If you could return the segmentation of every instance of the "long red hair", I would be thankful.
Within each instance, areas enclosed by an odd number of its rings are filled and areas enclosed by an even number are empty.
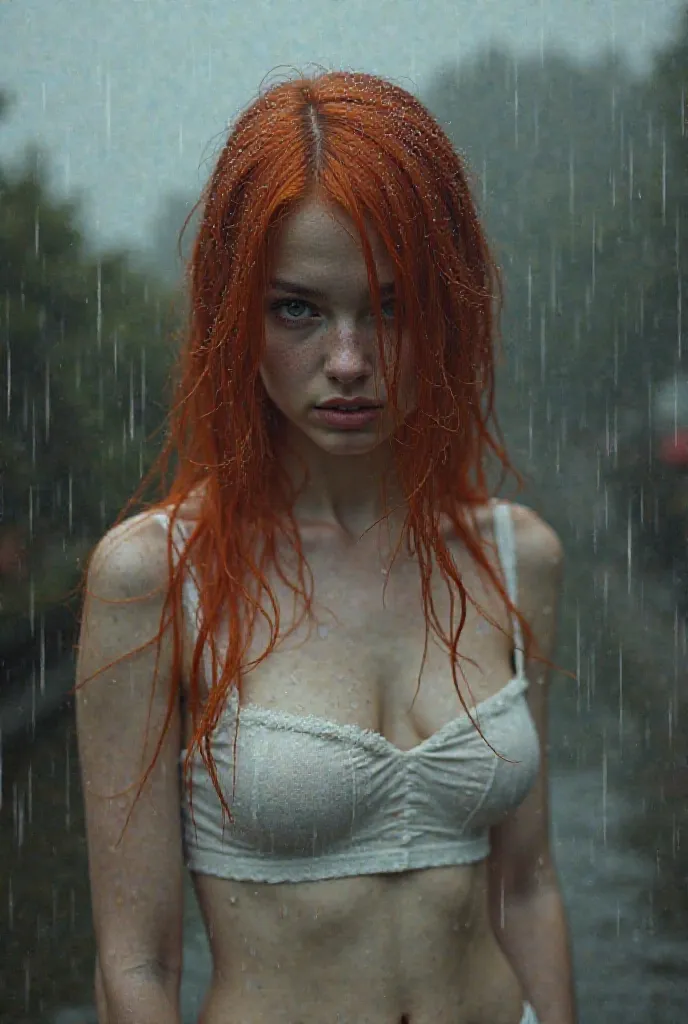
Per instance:
[[[366,224],[376,229],[393,261],[397,295],[403,297],[398,325],[411,339],[416,405],[394,438],[394,465],[408,504],[403,539],[418,560],[426,622],[426,645],[431,628],[450,653],[454,685],[465,709],[457,678],[459,638],[465,621],[468,596],[443,536],[442,519],[448,516],[473,558],[489,575],[508,606],[529,630],[488,560],[475,527],[475,509],[489,500],[488,465],[491,458],[518,477],[504,450],[493,409],[497,322],[501,296],[500,281],[471,195],[466,170],[444,131],[420,102],[398,85],[365,73],[333,72],[281,82],[264,91],[236,120],[201,199],[201,220],[188,266],[188,321],[164,448],[119,519],[124,518],[152,478],[169,479],[162,498],[148,508],[165,508],[174,520],[192,495],[202,494],[187,542],[178,556],[169,541],[170,583],[160,633],[173,622],[174,670],[166,727],[175,709],[181,677],[182,583],[191,566],[200,585],[200,626],[193,654],[187,697],[195,731],[186,757],[187,781],[192,757],[199,752],[231,821],[230,808],[217,780],[211,739],[231,688],[241,689],[243,676],[272,653],[280,635],[289,635],[312,611],[312,583],[293,512],[295,493],[274,451],[279,420],[259,376],[264,342],[264,302],[274,230],[299,201],[315,193],[347,214],[359,229],[381,345],[384,331],[374,260],[366,235]],[[302,616],[284,633],[269,571],[278,571],[302,604]],[[434,609],[430,580],[433,562],[449,586],[453,608],[448,632]],[[247,657],[257,614],[268,618],[271,640],[257,659]],[[212,653],[213,672],[208,695],[202,695],[202,654],[207,647]],[[397,409],[399,382],[394,371],[386,382],[389,401]],[[287,576],[282,555],[286,549],[298,558],[295,579]],[[227,628],[227,645],[220,658],[215,640],[220,625]]]

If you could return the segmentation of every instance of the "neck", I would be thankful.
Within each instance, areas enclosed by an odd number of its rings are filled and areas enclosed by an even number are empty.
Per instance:
[[[387,520],[379,525],[382,530],[401,526],[406,515],[406,507],[394,469],[391,445],[383,444],[369,454],[352,456],[333,456],[309,444],[291,444],[280,452],[280,459],[299,491],[293,510],[298,521],[315,523],[337,529],[355,542],[387,515]]]

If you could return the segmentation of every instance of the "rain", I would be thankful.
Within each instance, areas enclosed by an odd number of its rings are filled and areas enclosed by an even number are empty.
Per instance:
[[[572,935],[575,984],[581,1024],[683,1024],[688,1004],[688,375],[685,344],[688,249],[688,168],[686,134],[688,4],[682,0],[497,0],[483,5],[464,0],[369,5],[360,0],[307,0],[299,6],[265,0],[167,5],[158,0],[101,0],[73,0],[68,15],[50,0],[15,0],[0,5],[0,653],[0,1024],[93,1024],[93,934],[73,701],[76,587],[89,552],[129,498],[155,454],[184,307],[181,261],[189,255],[196,213],[178,251],[178,235],[200,194],[229,126],[266,80],[309,65],[353,68],[387,76],[417,96],[432,112],[472,172],[472,188],[502,272],[505,292],[496,410],[509,453],[527,484],[516,500],[535,508],[562,538],[567,563],[551,697],[550,750],[552,842]],[[196,1022],[211,975],[208,942],[190,883],[184,909],[183,1024]],[[334,630],[322,624],[318,640],[331,644]],[[243,972],[258,952],[247,944]]]

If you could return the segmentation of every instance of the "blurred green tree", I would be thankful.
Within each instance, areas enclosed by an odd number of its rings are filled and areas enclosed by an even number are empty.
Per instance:
[[[0,563],[0,651],[35,629],[36,617],[46,613],[77,580],[82,557],[99,535],[109,526],[150,462],[156,442],[150,437],[163,422],[166,402],[165,387],[174,350],[173,334],[177,323],[172,294],[151,275],[142,273],[125,252],[99,253],[90,250],[78,222],[78,203],[57,200],[51,195],[45,158],[38,149],[29,148],[17,168],[0,167],[0,354],[3,377],[0,400],[0,461],[2,468],[2,499],[0,533],[7,555]],[[0,122],[8,111],[7,97],[0,104]]]
[[[650,76],[634,76],[623,63],[611,55],[586,66],[556,52],[521,59],[494,49],[465,65],[441,67],[425,98],[474,172],[474,190],[485,216],[504,274],[506,289],[504,326],[509,382],[499,399],[505,421],[529,414],[533,431],[550,434],[555,409],[562,444],[581,424],[594,433],[613,423],[617,405],[646,405],[648,382],[681,368],[680,337],[685,296],[685,223],[688,176],[685,143],[685,79],[687,71],[688,14],[677,42],[660,56]]]

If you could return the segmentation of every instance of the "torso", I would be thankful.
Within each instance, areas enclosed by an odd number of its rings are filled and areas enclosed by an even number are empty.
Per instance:
[[[488,916],[486,864],[472,865],[302,883],[260,884],[196,875],[194,884],[210,938],[215,975],[202,1020],[207,1024],[230,1024],[260,1020],[322,1024],[327,1021],[388,1024],[519,1024],[524,999],[518,982],[493,935]],[[314,577],[316,614],[321,626],[310,631],[307,621],[243,681],[243,702],[376,730],[398,747],[407,751],[463,713],[453,682],[447,653],[430,631],[426,661],[415,701],[425,636],[417,563],[401,551],[388,577],[375,538],[350,547],[325,528],[303,530],[304,550]],[[468,687],[458,678],[469,708],[502,689],[513,676],[509,617],[503,601],[450,534],[446,537],[469,594],[505,629],[506,635],[484,620],[470,603],[459,650]],[[441,622],[448,624],[449,598],[445,582],[439,576],[432,592]],[[270,581],[286,618],[293,601],[283,582]],[[480,531],[492,542],[492,511],[488,507],[479,517]],[[264,649],[268,634],[259,629],[254,638],[255,654]],[[188,743],[193,729],[186,720],[184,742]],[[190,634],[186,645],[189,661],[194,642]]]

